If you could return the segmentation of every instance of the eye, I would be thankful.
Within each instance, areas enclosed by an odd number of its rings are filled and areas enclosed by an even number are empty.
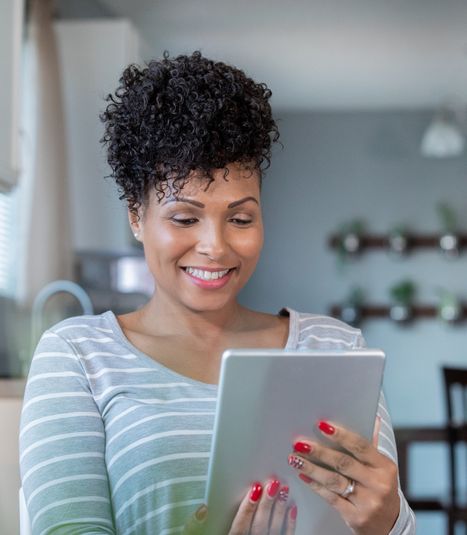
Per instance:
[[[253,220],[247,220],[236,218],[231,219],[232,222],[235,222],[235,224],[242,225],[247,225],[253,222],[251,221]]]
[[[172,217],[171,220],[177,224],[181,225],[182,226],[188,226],[196,222],[198,220],[194,218],[192,218],[184,219]]]

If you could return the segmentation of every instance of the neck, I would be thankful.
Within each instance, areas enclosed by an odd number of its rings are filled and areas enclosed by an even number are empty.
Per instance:
[[[139,319],[144,330],[155,335],[159,334],[177,336],[187,336],[203,340],[217,340],[231,333],[237,332],[243,328],[245,322],[244,315],[247,310],[236,301],[229,303],[221,309],[209,311],[199,311],[190,309],[179,303],[174,303],[156,292],[148,303],[138,311]]]

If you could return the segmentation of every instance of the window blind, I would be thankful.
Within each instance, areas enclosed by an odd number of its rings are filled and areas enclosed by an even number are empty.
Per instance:
[[[4,194],[0,193],[0,294],[7,296],[13,296],[14,288],[14,284],[13,267],[16,254],[13,237],[13,212],[14,196],[11,194]]]

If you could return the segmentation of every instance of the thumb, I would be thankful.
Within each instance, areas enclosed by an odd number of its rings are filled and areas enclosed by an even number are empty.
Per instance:
[[[208,510],[207,506],[203,503],[195,512],[185,526],[182,535],[202,535],[202,530],[207,518]]]

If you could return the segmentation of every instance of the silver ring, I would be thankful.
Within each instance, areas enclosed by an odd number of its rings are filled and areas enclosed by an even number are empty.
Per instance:
[[[348,480],[348,483],[346,487],[342,493],[340,493],[340,496],[344,498],[347,498],[354,492],[355,488],[355,481],[353,480]]]

